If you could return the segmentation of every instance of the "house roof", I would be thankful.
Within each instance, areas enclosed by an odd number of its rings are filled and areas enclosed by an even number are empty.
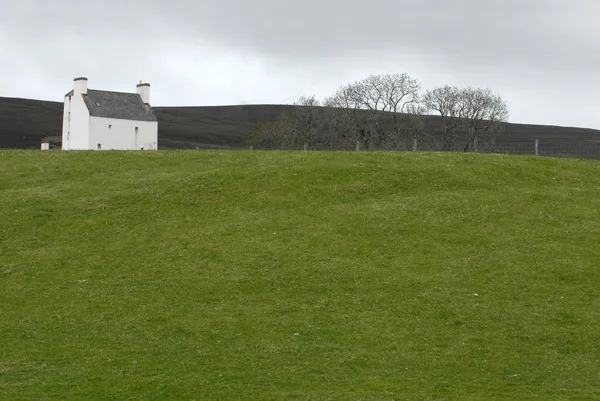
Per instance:
[[[89,90],[83,96],[86,105],[91,116],[98,117],[130,120],[155,122],[157,119],[150,105],[144,103],[140,95],[136,93],[126,93],[105,91],[93,90]]]

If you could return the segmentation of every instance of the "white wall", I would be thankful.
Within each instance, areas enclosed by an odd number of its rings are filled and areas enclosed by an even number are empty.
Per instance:
[[[100,143],[102,150],[138,150],[142,149],[147,150],[157,150],[158,134],[158,122],[123,120],[95,117],[90,117],[90,132],[89,149],[97,150]],[[138,129],[136,135],[136,126]]]
[[[71,123],[70,119],[71,107],[71,97],[66,95],[64,99],[63,118],[62,141],[62,150],[70,150],[70,137]]]
[[[65,98],[65,103],[63,119],[63,141],[62,150],[85,150],[89,149],[89,128],[90,117],[89,112],[81,94],[74,93],[73,96]],[[68,114],[69,110],[71,114],[70,119],[70,124],[68,124],[69,119]]]

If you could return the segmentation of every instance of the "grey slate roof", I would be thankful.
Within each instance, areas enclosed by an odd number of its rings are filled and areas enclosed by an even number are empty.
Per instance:
[[[155,122],[157,119],[150,105],[144,104],[140,95],[136,93],[126,93],[105,91],[93,90],[88,89],[87,95],[83,95],[84,100],[91,116],[118,119]]]

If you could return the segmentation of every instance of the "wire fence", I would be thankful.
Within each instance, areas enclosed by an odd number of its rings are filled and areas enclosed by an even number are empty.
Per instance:
[[[337,144],[333,145],[320,143],[281,147],[269,146],[250,146],[250,150],[294,150],[317,151],[415,151],[448,152],[488,153],[556,157],[579,158],[600,160],[600,137],[598,142],[566,142],[550,141],[544,142],[539,140],[533,141],[511,142],[497,142],[480,146],[475,150],[472,143],[455,142],[450,146],[445,146],[437,142],[423,142],[417,141],[407,145],[392,147],[380,147],[374,146],[366,149],[358,145],[344,144]]]

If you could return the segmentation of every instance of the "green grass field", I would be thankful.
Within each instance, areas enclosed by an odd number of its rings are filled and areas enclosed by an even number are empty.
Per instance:
[[[0,151],[0,398],[7,400],[161,400],[288,399],[391,400],[600,399],[600,164],[594,161],[471,154],[259,152],[241,151],[82,152]]]

